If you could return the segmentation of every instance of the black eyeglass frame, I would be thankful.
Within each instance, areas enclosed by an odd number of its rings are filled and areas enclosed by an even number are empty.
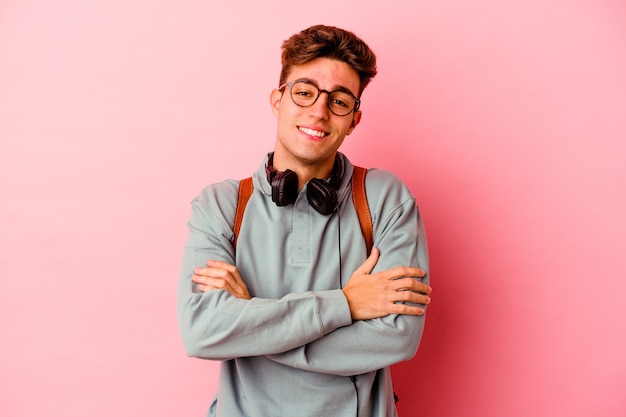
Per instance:
[[[334,114],[341,117],[346,116],[350,114],[359,110],[361,102],[361,100],[355,97],[353,93],[346,89],[339,89],[331,91],[320,89],[314,82],[304,79],[300,79],[282,84],[278,89],[280,91],[289,85],[290,91],[290,96],[292,100],[297,106],[305,108],[310,107],[315,103],[322,93],[326,93],[328,98],[327,105],[330,111]],[[298,82],[302,82],[315,87],[318,91],[317,97],[313,101],[311,104],[305,106],[298,103],[294,100],[292,90],[293,85]],[[333,111],[330,104],[330,95],[336,92],[340,92],[348,94],[355,100],[353,109],[344,114],[338,114]]]

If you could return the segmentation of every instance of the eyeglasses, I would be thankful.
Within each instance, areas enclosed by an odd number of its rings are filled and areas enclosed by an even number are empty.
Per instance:
[[[292,82],[288,82],[279,87],[279,91],[288,86],[290,87],[290,95],[293,102],[300,107],[311,107],[317,100],[322,92],[328,95],[327,104],[331,112],[338,116],[345,116],[358,109],[360,105],[360,100],[355,97],[348,89],[340,89],[332,91],[322,90],[312,82],[307,80],[297,80]]]

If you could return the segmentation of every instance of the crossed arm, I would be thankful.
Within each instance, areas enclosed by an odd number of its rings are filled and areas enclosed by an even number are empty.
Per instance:
[[[423,315],[425,311],[421,306],[429,304],[431,300],[429,295],[433,289],[428,285],[414,278],[421,278],[425,277],[425,271],[412,267],[397,267],[369,275],[379,259],[380,253],[378,249],[374,248],[371,254],[361,266],[354,272],[346,285],[342,290],[350,308],[350,313],[353,320],[365,320],[379,318],[394,314],[400,314],[418,316]],[[244,280],[235,266],[219,261],[209,260],[206,267],[194,269],[192,281],[197,284],[200,291],[223,290],[240,299],[249,300],[251,296]]]
[[[421,337],[423,326],[414,322],[423,320],[424,306],[430,303],[431,287],[417,279],[424,277],[425,272],[419,268],[398,267],[370,274],[381,253],[375,248],[368,259],[355,271],[342,291],[347,301],[352,319],[352,324],[337,329],[321,338],[285,351],[266,356],[272,360],[292,367],[311,371],[348,376],[376,370],[412,357]],[[192,279],[201,291],[224,290],[241,300],[249,300],[250,296],[244,281],[235,267],[223,262],[209,261],[207,268],[196,268]]]
[[[427,252],[423,227],[414,200],[408,198],[390,209],[378,208],[378,240],[381,250],[374,249],[362,265],[354,264],[354,271],[342,289],[290,293],[284,296],[274,295],[269,298],[252,297],[254,286],[264,281],[245,275],[259,268],[244,273],[234,266],[234,256],[227,231],[229,227],[204,199],[194,202],[179,289],[179,320],[184,343],[189,355],[209,359],[220,360],[251,356],[261,356],[294,368],[337,375],[354,375],[378,369],[410,358],[415,353],[423,330],[424,312],[430,301]],[[400,266],[403,261],[425,269]],[[387,200],[402,200],[385,194]]]

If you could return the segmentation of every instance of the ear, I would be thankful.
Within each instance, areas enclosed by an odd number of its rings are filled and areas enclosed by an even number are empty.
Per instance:
[[[278,114],[281,100],[282,96],[282,92],[276,89],[273,89],[270,95],[270,104],[272,108],[272,111],[275,117],[278,117]]]
[[[351,124],[347,132],[346,131],[346,135],[350,135],[359,123],[361,119],[362,112],[360,110],[355,112],[352,115],[352,119]]]

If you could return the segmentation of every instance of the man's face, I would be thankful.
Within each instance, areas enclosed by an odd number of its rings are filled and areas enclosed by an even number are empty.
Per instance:
[[[345,116],[338,116],[332,113],[328,106],[328,94],[322,93],[311,107],[301,107],[295,104],[291,98],[289,85],[281,91],[273,90],[270,99],[273,111],[278,120],[277,137],[274,158],[274,164],[277,170],[305,168],[323,171],[332,169],[335,154],[346,136],[350,134],[359,122],[361,115],[360,111],[353,112]],[[333,91],[340,89],[348,89],[354,96],[358,95],[360,84],[358,74],[347,64],[341,61],[325,58],[318,58],[305,64],[293,67],[287,78],[287,82],[305,79],[315,84],[321,90]]]

